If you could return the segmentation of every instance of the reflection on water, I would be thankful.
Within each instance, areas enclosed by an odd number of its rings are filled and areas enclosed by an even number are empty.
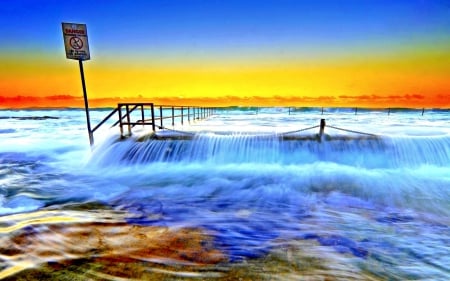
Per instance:
[[[370,280],[374,278],[372,273],[360,269],[354,265],[355,257],[339,255],[327,247],[321,246],[321,242],[305,240],[275,241],[273,250],[270,254],[258,259],[251,259],[244,263],[233,264],[227,263],[226,256],[213,247],[213,241],[199,229],[134,226],[123,223],[55,223],[59,221],[71,221],[77,216],[68,212],[65,217],[45,214],[22,216],[21,223],[24,227],[7,238],[2,237],[2,245],[9,245],[0,249],[0,253],[8,265],[3,267],[0,278],[16,280],[44,279],[63,280],[77,280],[94,279],[118,280],[117,277],[128,279],[151,280],[178,280],[182,278],[200,278],[204,280],[260,280],[264,279],[293,280],[299,276],[340,280]],[[36,224],[37,217],[44,218],[41,225]],[[25,227],[25,220],[34,225]]]
[[[245,210],[238,211],[233,215],[241,221],[240,226],[230,218],[230,222],[224,223],[222,229],[145,225],[125,222],[131,218],[142,219],[141,214],[118,211],[98,203],[90,203],[60,206],[59,210],[51,210],[4,216],[0,222],[0,255],[2,262],[0,277],[6,280],[84,280],[88,279],[105,280],[151,280],[175,280],[197,278],[204,280],[323,280],[385,280],[389,279],[408,280],[423,279],[444,280],[449,273],[447,266],[449,259],[448,252],[449,228],[430,217],[421,217],[413,213],[400,214],[393,212],[384,213],[367,206],[361,206],[362,202],[341,199],[341,195],[335,194],[316,206],[308,215],[290,219],[291,227],[278,225],[277,230],[270,222],[267,228],[262,227],[264,217]],[[191,216],[187,221],[196,219]]]
[[[359,124],[374,124],[369,132],[387,136],[369,140],[342,140],[325,142],[282,140],[277,135],[254,137],[261,130],[270,130],[281,120],[284,127],[276,130],[289,131],[317,124],[321,116],[309,111],[301,111],[294,117],[280,109],[257,112],[249,118],[248,112],[238,111],[215,116],[203,123],[193,123],[190,128],[202,134],[189,141],[117,141],[117,134],[113,132],[91,154],[86,137],[83,111],[40,112],[40,116],[56,116],[60,118],[7,118],[0,126],[0,280],[339,280],[448,280],[450,259],[450,143],[447,112],[439,112],[434,116],[418,117],[411,112],[382,118],[374,113],[334,115],[328,111],[326,118],[337,127],[353,127]],[[2,112],[17,117],[32,117],[32,112]],[[237,134],[223,134],[224,128],[237,128]],[[93,112],[93,118],[101,119],[105,112]],[[54,140],[48,141],[48,132],[54,130]],[[243,130],[252,131],[252,135],[244,135]]]
[[[91,210],[86,212],[74,211],[44,211],[26,214],[9,216],[9,221],[2,221],[3,226],[0,230],[2,234],[0,252],[4,261],[3,270],[0,274],[0,278],[13,275],[25,269],[34,268],[43,264],[71,264],[79,260],[88,259],[98,263],[109,262],[119,262],[123,263],[144,262],[198,266],[205,264],[214,264],[225,260],[225,256],[219,251],[213,248],[211,237],[208,236],[199,229],[181,228],[174,229],[163,227],[132,225],[120,220],[120,214],[106,210]]]

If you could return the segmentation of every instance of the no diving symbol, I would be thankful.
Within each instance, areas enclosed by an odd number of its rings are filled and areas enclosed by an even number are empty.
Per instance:
[[[83,42],[81,38],[74,36],[75,37],[71,37],[69,41],[70,46],[74,49],[77,50],[81,49],[83,46]]]

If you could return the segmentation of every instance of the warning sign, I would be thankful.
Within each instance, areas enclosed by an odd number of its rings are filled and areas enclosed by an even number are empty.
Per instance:
[[[64,39],[65,48],[66,52],[66,56],[68,59],[83,60],[89,60],[90,56],[87,33],[87,29],[85,24],[69,23],[62,23],[62,27]]]

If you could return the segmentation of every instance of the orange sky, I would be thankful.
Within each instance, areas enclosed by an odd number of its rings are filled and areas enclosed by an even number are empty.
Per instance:
[[[173,65],[166,65],[148,62],[111,62],[107,60],[93,60],[84,62],[85,73],[90,103],[92,107],[113,106],[120,101],[146,101],[158,103],[181,105],[186,104],[205,104],[218,106],[239,105],[309,106],[410,107],[450,107],[450,56],[443,52],[409,54],[405,52],[396,55],[392,54],[374,57],[344,57],[310,61],[306,60],[262,63],[254,62],[216,62],[204,61]],[[6,67],[0,70],[0,89],[3,94],[0,98],[1,108],[20,107],[83,107],[78,61],[56,58],[43,55],[37,58],[27,56],[2,58]]]

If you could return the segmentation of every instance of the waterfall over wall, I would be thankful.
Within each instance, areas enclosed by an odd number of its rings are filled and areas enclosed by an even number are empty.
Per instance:
[[[99,148],[94,154],[95,162],[101,165],[117,165],[142,164],[154,162],[208,162],[214,164],[239,163],[259,163],[304,164],[316,162],[332,162],[345,165],[373,168],[413,167],[423,165],[445,166],[450,164],[450,137],[402,137],[390,138],[386,137],[367,139],[332,140],[319,142],[314,140],[285,140],[276,135],[268,136],[260,136],[240,134],[233,135],[205,134],[198,134],[191,140],[170,139],[162,140],[151,139],[144,141],[137,141],[132,138],[110,143]]]

